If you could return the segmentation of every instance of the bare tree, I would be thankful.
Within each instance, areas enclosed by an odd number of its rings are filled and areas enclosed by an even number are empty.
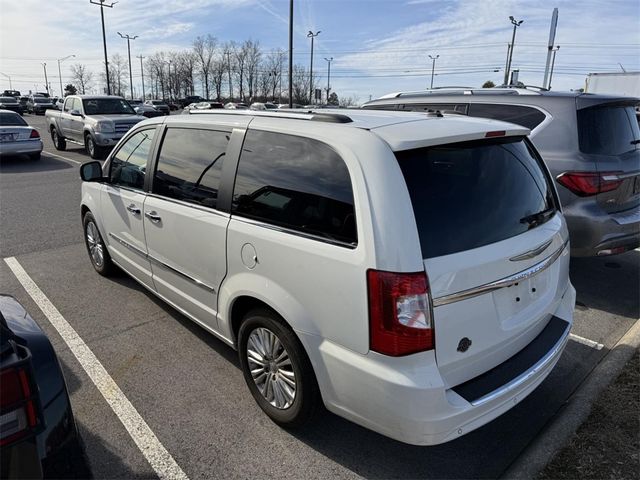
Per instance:
[[[222,55],[223,55],[223,62],[226,58],[226,70],[228,78],[228,96],[229,100],[233,100],[233,85],[232,76],[235,69],[235,57],[234,52],[236,47],[234,41],[229,42],[225,43]]]
[[[216,96],[216,100],[220,101],[221,97],[222,87],[225,82],[225,75],[227,72],[227,61],[223,53],[221,53],[218,58],[214,60],[211,74],[212,86],[215,92]]]
[[[155,98],[165,98],[165,94],[167,83],[167,72],[165,67],[167,61],[165,52],[157,52],[148,57],[146,70],[148,73],[149,78]],[[153,89],[154,85],[156,89]]]
[[[279,87],[281,92],[282,73],[284,62],[284,52],[279,50],[277,51],[271,51],[266,58],[265,62],[263,64],[263,70],[267,77],[265,81],[268,83],[269,94],[265,92],[265,96],[271,95],[272,100],[275,100],[277,91]]]
[[[93,73],[87,69],[86,65],[82,64],[75,64],[70,66],[70,70],[72,75],[73,81],[77,83],[80,89],[81,94],[85,94],[87,89],[90,89],[92,85]]]
[[[234,48],[233,53],[235,60],[235,73],[237,77],[238,81],[239,89],[239,100],[244,102],[245,98],[245,90],[244,90],[247,71],[247,61],[248,49],[245,41],[241,46]]]
[[[251,101],[256,93],[258,85],[259,69],[262,55],[258,41],[248,40],[244,43],[242,48],[246,50],[246,71],[247,85],[249,98]]]
[[[305,105],[310,103],[308,95],[309,93],[309,75],[304,66],[296,64],[293,68],[292,77],[292,86],[293,102],[296,103]]]
[[[201,70],[203,78],[206,98],[209,98],[209,76],[211,71],[213,59],[217,44],[217,39],[209,34],[205,37],[199,36],[194,40],[193,45],[194,52],[197,57],[199,66]]]
[[[353,95],[355,96],[343,97],[339,100],[339,105],[342,107],[346,107],[355,106],[359,104],[360,103],[359,98],[357,95]]]
[[[119,54],[114,54],[109,61],[109,76],[111,91],[116,95],[123,96],[128,89],[128,85],[127,81],[128,77],[128,65],[126,60]],[[106,76],[103,72],[102,77],[106,85]]]

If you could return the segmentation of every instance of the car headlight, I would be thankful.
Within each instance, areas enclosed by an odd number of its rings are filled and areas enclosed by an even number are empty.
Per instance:
[[[96,132],[105,133],[113,133],[115,130],[114,125],[112,122],[108,121],[100,121],[96,123],[95,127],[94,127]]]

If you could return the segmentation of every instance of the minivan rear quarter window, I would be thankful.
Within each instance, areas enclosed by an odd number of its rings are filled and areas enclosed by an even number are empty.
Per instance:
[[[521,234],[549,220],[556,211],[556,204],[549,180],[534,152],[522,137],[469,142],[396,152],[396,156],[405,179],[412,203],[424,258],[431,258],[468,250],[493,243]]]
[[[342,244],[355,245],[357,241],[353,195],[349,172],[342,158],[329,146],[317,140],[291,135],[253,130],[248,130],[239,163],[233,196],[232,213]]]

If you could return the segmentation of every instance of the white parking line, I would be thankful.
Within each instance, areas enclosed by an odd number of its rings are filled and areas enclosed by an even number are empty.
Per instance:
[[[160,479],[181,479],[188,480],[187,476],[164,447],[144,420],[110,376],[97,358],[76,332],[30,277],[14,257],[4,258],[6,263],[28,293],[60,335],[124,426],[129,434]]]
[[[84,163],[76,160],[75,160],[56,154],[46,151],[42,150],[44,151],[42,153],[47,155],[50,156],[58,158],[75,163],[76,164],[80,164]]]
[[[575,341],[582,344],[597,349],[595,350],[600,350],[605,346],[602,344],[594,341],[577,335],[571,333],[569,336],[571,338]]]

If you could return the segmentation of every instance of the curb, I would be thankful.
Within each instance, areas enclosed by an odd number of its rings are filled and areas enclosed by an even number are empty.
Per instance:
[[[631,327],[606,355],[563,406],[549,421],[546,426],[501,476],[502,479],[531,479],[537,476],[558,451],[564,447],[570,438],[578,429],[590,413],[592,405],[600,393],[610,385],[618,376],[635,351],[640,347],[640,320],[637,320]]]

